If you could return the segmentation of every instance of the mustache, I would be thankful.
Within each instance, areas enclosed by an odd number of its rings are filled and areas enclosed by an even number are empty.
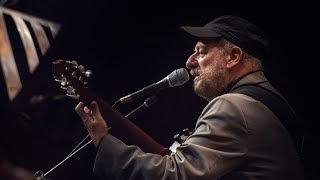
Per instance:
[[[191,75],[194,76],[199,76],[201,74],[201,70],[198,68],[196,69],[192,69],[190,72]]]

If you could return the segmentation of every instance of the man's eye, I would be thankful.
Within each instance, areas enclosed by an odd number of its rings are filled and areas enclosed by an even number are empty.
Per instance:
[[[203,56],[208,52],[204,51],[200,51],[198,52],[200,56]]]

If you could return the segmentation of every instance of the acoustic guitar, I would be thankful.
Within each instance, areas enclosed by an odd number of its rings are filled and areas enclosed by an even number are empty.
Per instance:
[[[52,74],[55,80],[60,83],[62,89],[66,90],[66,95],[78,101],[82,101],[86,104],[90,104],[91,101],[97,101],[102,115],[105,120],[107,120],[108,126],[112,128],[110,132],[112,135],[120,139],[125,143],[129,145],[135,145],[142,149],[145,153],[152,153],[162,155],[169,155],[171,151],[157,142],[140,128],[124,116],[118,111],[100,97],[89,88],[89,79],[92,71],[88,70],[85,70],[84,66],[80,65],[75,61],[68,61],[61,59],[57,59],[52,64]]]

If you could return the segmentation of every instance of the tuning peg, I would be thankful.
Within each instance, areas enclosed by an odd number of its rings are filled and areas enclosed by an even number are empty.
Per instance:
[[[65,78],[64,78],[63,73],[60,77],[60,78],[57,76],[54,77],[54,80],[60,82],[64,79],[67,79]]]
[[[55,81],[60,82],[61,82],[61,81],[63,77],[63,76],[62,74],[60,79],[55,77],[54,78]]]
[[[73,99],[79,100],[78,99],[81,97],[78,95],[70,94],[66,94],[66,96],[71,97]]]
[[[70,85],[65,88],[67,92],[67,94],[66,95],[74,99],[79,99],[80,97],[80,95],[76,93],[76,89],[74,88]]]
[[[61,86],[64,87],[68,84],[67,79],[64,77],[62,77],[60,81]]]
[[[65,71],[68,72],[69,72],[70,68],[69,67],[65,67]]]
[[[66,87],[67,94],[72,95],[74,95],[76,91],[74,87],[73,89],[73,87],[69,85],[69,86]]]
[[[70,74],[74,77],[77,77],[77,73],[78,72],[74,71]]]
[[[78,63],[74,60],[70,61],[66,61],[66,63],[68,63],[74,66],[78,66]]]
[[[84,73],[87,78],[88,78],[92,75],[92,71],[90,70],[86,70]]]
[[[80,72],[83,73],[85,72],[85,69],[83,65],[80,65],[77,67]]]
[[[81,82],[83,82],[84,81],[84,77],[82,76],[81,76],[77,79]]]
[[[78,67],[78,65],[77,61],[73,60],[72,59],[71,63],[74,67]]]
[[[76,94],[77,95],[71,94],[66,94],[67,96],[72,98],[75,99],[79,99],[80,97],[80,95]]]
[[[72,86],[67,86],[66,88],[67,94],[71,95],[72,93],[72,88],[73,90]]]

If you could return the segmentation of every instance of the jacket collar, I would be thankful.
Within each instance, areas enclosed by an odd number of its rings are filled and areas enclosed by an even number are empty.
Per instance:
[[[269,82],[262,71],[255,71],[244,75],[233,81],[226,87],[225,92],[228,93],[241,86],[248,85],[257,85],[259,84]]]

